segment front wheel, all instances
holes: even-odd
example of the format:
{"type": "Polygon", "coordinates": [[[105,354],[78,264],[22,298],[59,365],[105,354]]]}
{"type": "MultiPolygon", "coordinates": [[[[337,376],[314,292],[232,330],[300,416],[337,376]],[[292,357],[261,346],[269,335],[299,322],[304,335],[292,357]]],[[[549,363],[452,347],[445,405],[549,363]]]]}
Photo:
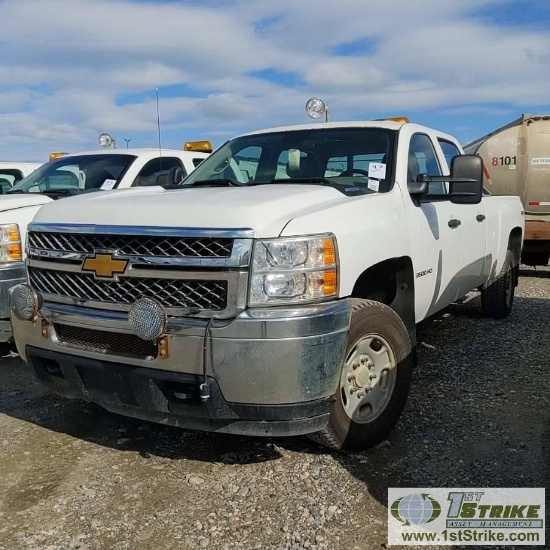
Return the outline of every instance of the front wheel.
{"type": "Polygon", "coordinates": [[[389,307],[379,302],[353,299],[353,308],[345,359],[342,369],[339,387],[332,408],[328,425],[325,429],[310,436],[313,440],[331,448],[345,450],[362,450],[373,446],[385,439],[397,422],[404,408],[410,387],[413,361],[411,343],[408,333],[400,317],[389,307]]]}
{"type": "Polygon", "coordinates": [[[481,302],[483,314],[490,318],[501,319],[506,317],[511,313],[513,305],[515,289],[514,265],[513,254],[509,249],[506,254],[503,266],[497,278],[485,288],[481,289],[481,302]]]}

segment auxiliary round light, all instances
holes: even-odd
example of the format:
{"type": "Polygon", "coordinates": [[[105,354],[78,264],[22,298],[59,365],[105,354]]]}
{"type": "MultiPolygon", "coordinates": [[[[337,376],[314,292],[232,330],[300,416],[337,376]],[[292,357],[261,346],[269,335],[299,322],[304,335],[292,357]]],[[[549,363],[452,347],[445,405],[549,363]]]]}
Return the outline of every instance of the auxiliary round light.
{"type": "Polygon", "coordinates": [[[144,340],[149,341],[155,340],[161,336],[165,330],[167,318],[165,310],[161,304],[155,300],[148,298],[141,298],[134,302],[130,308],[128,316],[129,325],[133,332],[139,337],[144,340]]]}
{"type": "Polygon", "coordinates": [[[26,284],[20,284],[15,286],[11,292],[11,308],[16,317],[22,320],[33,320],[36,316],[42,306],[42,298],[36,291],[26,284]]]}
{"type": "Polygon", "coordinates": [[[306,105],[306,111],[309,117],[316,119],[323,117],[326,113],[327,107],[325,103],[322,99],[316,97],[312,97],[314,98],[309,99],[306,105]]]}
{"type": "Polygon", "coordinates": [[[112,136],[107,133],[101,133],[99,137],[99,143],[101,147],[105,148],[109,148],[113,144],[113,140],[112,136]]]}

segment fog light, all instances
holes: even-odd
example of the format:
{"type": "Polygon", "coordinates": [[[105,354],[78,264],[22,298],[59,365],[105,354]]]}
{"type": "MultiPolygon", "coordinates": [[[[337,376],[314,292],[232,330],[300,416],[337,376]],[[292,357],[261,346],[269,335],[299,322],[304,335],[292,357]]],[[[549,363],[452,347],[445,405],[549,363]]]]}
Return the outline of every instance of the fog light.
{"type": "Polygon", "coordinates": [[[33,320],[36,316],[42,306],[42,298],[36,291],[26,284],[19,284],[14,287],[11,292],[11,308],[16,317],[22,320],[33,320]]]}
{"type": "Polygon", "coordinates": [[[133,303],[129,311],[128,318],[129,323],[132,330],[137,336],[146,341],[151,341],[160,337],[165,330],[167,318],[166,313],[162,305],[153,299],[146,298],[142,298],[133,303]]]}

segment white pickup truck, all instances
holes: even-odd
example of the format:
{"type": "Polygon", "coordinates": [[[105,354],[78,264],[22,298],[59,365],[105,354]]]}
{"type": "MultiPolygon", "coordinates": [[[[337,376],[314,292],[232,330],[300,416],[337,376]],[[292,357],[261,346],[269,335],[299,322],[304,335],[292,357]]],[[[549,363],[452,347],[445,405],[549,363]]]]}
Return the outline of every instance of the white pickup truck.
{"type": "MultiPolygon", "coordinates": [[[[45,164],[18,166],[21,177],[17,177],[17,173],[9,172],[15,180],[7,180],[11,184],[16,183],[11,189],[7,185],[0,199],[0,343],[12,340],[12,334],[9,311],[9,289],[25,280],[24,254],[27,226],[42,205],[64,197],[101,190],[122,189],[140,186],[160,185],[166,183],[168,177],[178,181],[191,172],[208,154],[204,152],[196,152],[195,148],[208,149],[209,142],[187,142],[182,150],[137,149],[109,149],[61,156],[45,164]]],[[[0,162],[0,179],[3,173],[8,174],[6,166],[4,173],[0,162]]]]}
{"type": "Polygon", "coordinates": [[[15,288],[12,295],[13,326],[18,350],[45,386],[64,396],[86,399],[117,413],[191,429],[268,436],[309,434],[325,445],[340,449],[363,449],[384,439],[396,423],[406,402],[415,358],[416,324],[475,289],[480,289],[484,315],[501,319],[511,313],[525,220],[518,197],[482,196],[482,159],[463,154],[459,143],[449,135],[408,122],[374,121],[351,123],[323,123],[263,130],[232,139],[212,154],[177,189],[92,195],[55,202],[41,209],[30,228],[28,247],[28,283],[15,288]]]}

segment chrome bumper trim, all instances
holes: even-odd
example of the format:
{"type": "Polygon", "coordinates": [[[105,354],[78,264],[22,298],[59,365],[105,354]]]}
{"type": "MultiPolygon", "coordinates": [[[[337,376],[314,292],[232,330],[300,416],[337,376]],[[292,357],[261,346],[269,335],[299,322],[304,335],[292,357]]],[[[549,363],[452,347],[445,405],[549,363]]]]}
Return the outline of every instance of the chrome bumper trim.
{"type": "MultiPolygon", "coordinates": [[[[233,403],[267,404],[297,403],[332,396],[337,388],[346,345],[352,307],[347,300],[294,308],[267,308],[245,311],[234,319],[225,321],[217,320],[212,323],[206,372],[217,381],[225,399],[233,403]]],[[[42,321],[31,322],[12,319],[17,346],[24,360],[26,346],[95,359],[160,370],[202,375],[202,358],[207,321],[199,319],[170,318],[167,331],[170,354],[167,359],[144,359],[72,349],[59,343],[52,323],[57,323],[109,331],[130,332],[126,316],[120,313],[67,307],[56,304],[46,304],[41,313],[50,324],[49,337],[42,336],[42,321]]]]}

